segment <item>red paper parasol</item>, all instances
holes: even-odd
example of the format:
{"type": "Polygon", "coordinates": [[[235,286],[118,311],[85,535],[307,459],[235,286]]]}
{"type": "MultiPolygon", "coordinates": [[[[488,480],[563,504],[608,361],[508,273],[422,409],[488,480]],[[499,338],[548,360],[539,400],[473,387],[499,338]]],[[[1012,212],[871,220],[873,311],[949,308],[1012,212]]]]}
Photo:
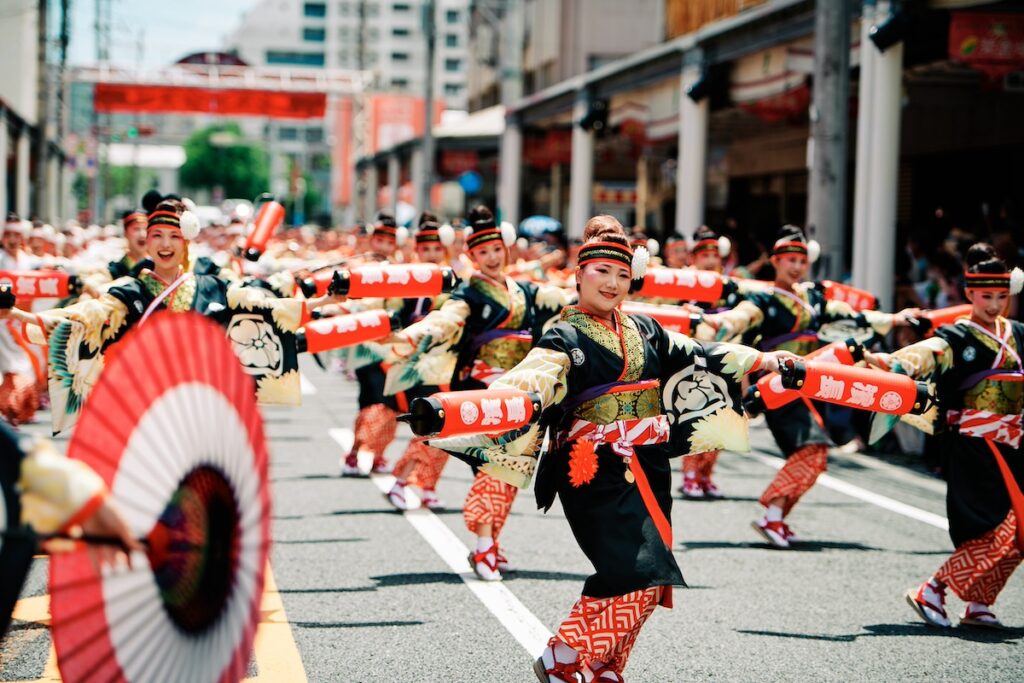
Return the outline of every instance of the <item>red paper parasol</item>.
{"type": "Polygon", "coordinates": [[[104,479],[129,527],[147,542],[148,552],[133,558],[133,570],[100,573],[83,550],[51,558],[52,633],[61,674],[68,681],[141,681],[146,680],[237,681],[245,675],[258,618],[269,544],[270,495],[268,485],[268,455],[251,379],[243,373],[220,327],[198,315],[160,313],[120,343],[119,353],[104,371],[85,406],[68,450],[69,457],[83,459],[104,479]]]}

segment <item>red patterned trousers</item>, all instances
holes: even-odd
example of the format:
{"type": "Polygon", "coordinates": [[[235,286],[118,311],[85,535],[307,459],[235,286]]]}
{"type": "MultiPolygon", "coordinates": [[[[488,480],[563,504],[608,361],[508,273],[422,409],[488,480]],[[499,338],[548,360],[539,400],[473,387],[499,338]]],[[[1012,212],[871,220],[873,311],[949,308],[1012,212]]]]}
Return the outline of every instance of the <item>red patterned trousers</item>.
{"type": "Polygon", "coordinates": [[[373,452],[376,460],[382,459],[385,450],[394,438],[397,430],[397,414],[384,404],[376,404],[360,410],[356,418],[354,429],[354,450],[365,449],[373,452]]]}
{"type": "Polygon", "coordinates": [[[1011,510],[1005,520],[994,529],[979,537],[968,541],[960,545],[934,576],[952,590],[962,600],[992,605],[1013,572],[1022,561],[1022,555],[1015,545],[1016,523],[1015,513],[1011,510]]]}
{"type": "Polygon", "coordinates": [[[489,475],[479,472],[469,490],[464,503],[463,516],[467,529],[475,535],[479,526],[490,524],[492,528],[492,538],[497,540],[510,512],[511,507],[518,492],[518,488],[489,475]]]}
{"type": "Polygon", "coordinates": [[[813,486],[819,475],[827,469],[827,460],[828,448],[826,444],[809,444],[791,454],[760,498],[760,503],[766,507],[776,498],[782,497],[786,499],[783,514],[787,515],[805,493],[813,486]]]}
{"type": "Polygon", "coordinates": [[[30,375],[11,373],[3,374],[3,380],[0,386],[0,413],[13,424],[17,425],[31,420],[39,406],[39,391],[34,378],[30,375]]]}
{"type": "Polygon", "coordinates": [[[621,674],[643,625],[661,601],[665,587],[657,586],[610,598],[597,598],[582,596],[574,605],[568,617],[559,627],[556,638],[577,651],[585,664],[599,663],[621,674]]]}
{"type": "Polygon", "coordinates": [[[687,474],[692,473],[699,479],[710,479],[714,467],[717,461],[720,451],[718,450],[710,451],[683,456],[683,472],[687,474]]]}
{"type": "Polygon", "coordinates": [[[421,488],[425,490],[434,490],[449,456],[443,451],[432,447],[421,441],[410,441],[406,450],[394,467],[393,472],[396,479],[421,488]]]}

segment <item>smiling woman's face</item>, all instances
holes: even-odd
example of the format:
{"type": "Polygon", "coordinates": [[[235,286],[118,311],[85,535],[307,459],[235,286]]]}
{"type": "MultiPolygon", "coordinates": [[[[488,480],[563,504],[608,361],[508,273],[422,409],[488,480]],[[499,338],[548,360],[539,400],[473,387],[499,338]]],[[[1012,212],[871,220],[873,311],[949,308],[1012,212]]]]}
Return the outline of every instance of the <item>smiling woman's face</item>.
{"type": "Polygon", "coordinates": [[[169,270],[182,265],[187,251],[187,244],[179,230],[167,227],[155,227],[148,231],[146,242],[146,251],[158,270],[169,270]]]}
{"type": "Polygon", "coordinates": [[[484,244],[471,250],[470,254],[472,259],[483,274],[494,279],[499,279],[506,260],[507,250],[502,242],[495,240],[484,244]]]}
{"type": "Polygon", "coordinates": [[[579,295],[579,302],[582,307],[596,314],[607,317],[625,298],[629,292],[631,278],[629,269],[624,266],[601,262],[585,264],[578,273],[579,295]]]}

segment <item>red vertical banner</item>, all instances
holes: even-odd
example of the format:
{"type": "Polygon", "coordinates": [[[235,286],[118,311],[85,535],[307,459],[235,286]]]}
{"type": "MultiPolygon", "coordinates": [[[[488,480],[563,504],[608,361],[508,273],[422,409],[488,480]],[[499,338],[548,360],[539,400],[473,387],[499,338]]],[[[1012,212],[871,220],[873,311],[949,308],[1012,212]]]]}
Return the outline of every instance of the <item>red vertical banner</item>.
{"type": "Polygon", "coordinates": [[[352,201],[352,178],[354,171],[354,163],[352,151],[353,116],[353,102],[351,97],[342,97],[338,102],[335,129],[336,133],[333,153],[335,166],[340,169],[338,176],[338,181],[340,185],[335,192],[340,204],[349,205],[352,201]]]}

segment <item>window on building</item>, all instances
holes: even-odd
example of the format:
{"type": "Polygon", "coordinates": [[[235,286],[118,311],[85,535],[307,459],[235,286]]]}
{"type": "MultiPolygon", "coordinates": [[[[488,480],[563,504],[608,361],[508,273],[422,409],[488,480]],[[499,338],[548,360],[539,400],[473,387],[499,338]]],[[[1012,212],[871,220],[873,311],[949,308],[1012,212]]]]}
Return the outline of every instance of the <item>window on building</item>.
{"type": "Polygon", "coordinates": [[[303,40],[310,42],[324,42],[326,35],[326,29],[322,28],[304,27],[303,30],[303,40]]]}
{"type": "Polygon", "coordinates": [[[340,27],[338,33],[339,38],[343,41],[348,40],[351,34],[351,31],[349,27],[340,27]]]}
{"type": "Polygon", "coordinates": [[[393,12],[398,13],[408,12],[412,9],[410,3],[393,3],[392,8],[393,12]]]}
{"type": "Polygon", "coordinates": [[[379,29],[375,28],[370,28],[366,30],[367,39],[373,41],[377,40],[379,37],[379,29]]]}
{"type": "Polygon", "coordinates": [[[266,61],[268,65],[297,66],[302,66],[323,67],[325,64],[325,55],[323,52],[315,53],[308,53],[288,51],[268,50],[266,53],[266,61]]]}
{"type": "Polygon", "coordinates": [[[462,66],[462,61],[459,59],[449,58],[445,60],[445,70],[449,72],[455,72],[460,70],[462,66]]]}
{"type": "Polygon", "coordinates": [[[408,88],[409,84],[408,79],[404,78],[392,78],[391,83],[392,87],[398,89],[404,89],[408,88]]]}
{"type": "Polygon", "coordinates": [[[305,2],[303,12],[305,17],[320,18],[326,17],[327,7],[326,3],[320,2],[305,2]]]}
{"type": "Polygon", "coordinates": [[[304,130],[306,143],[319,143],[323,141],[324,137],[324,130],[320,127],[311,127],[304,130]]]}
{"type": "Polygon", "coordinates": [[[460,10],[446,10],[446,22],[450,24],[454,24],[459,22],[460,18],[460,10]]]}
{"type": "Polygon", "coordinates": [[[342,66],[346,66],[348,64],[349,54],[348,50],[341,50],[338,54],[338,58],[339,62],[342,66]]]}
{"type": "Polygon", "coordinates": [[[444,86],[444,91],[446,96],[458,96],[462,94],[463,88],[462,84],[452,83],[445,83],[444,86]]]}
{"type": "Polygon", "coordinates": [[[405,62],[409,60],[409,54],[404,52],[391,52],[391,60],[395,62],[405,62]]]}
{"type": "Polygon", "coordinates": [[[376,3],[370,2],[364,2],[364,15],[367,17],[375,17],[379,15],[379,7],[376,3]]]}
{"type": "Polygon", "coordinates": [[[445,46],[451,48],[455,48],[459,46],[458,35],[449,33],[445,35],[445,46]]]}
{"type": "Polygon", "coordinates": [[[401,27],[394,27],[392,30],[392,35],[396,37],[407,37],[411,35],[411,32],[409,28],[401,27]]]}
{"type": "Polygon", "coordinates": [[[291,127],[281,127],[278,131],[279,140],[284,141],[294,141],[298,140],[298,129],[291,127]]]}

